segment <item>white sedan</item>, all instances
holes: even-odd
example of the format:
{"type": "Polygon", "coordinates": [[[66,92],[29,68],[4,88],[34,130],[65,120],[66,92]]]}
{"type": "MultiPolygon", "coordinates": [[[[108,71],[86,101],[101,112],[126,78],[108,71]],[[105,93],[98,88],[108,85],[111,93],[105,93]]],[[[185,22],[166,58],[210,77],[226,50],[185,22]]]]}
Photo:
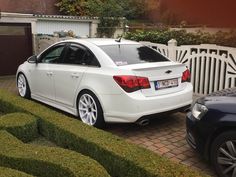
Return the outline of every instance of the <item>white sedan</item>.
{"type": "Polygon", "coordinates": [[[113,123],[118,122],[126,123],[133,122],[138,122],[141,124],[146,124],[150,115],[183,109],[192,103],[192,86],[190,82],[190,73],[185,65],[171,61],[153,49],[133,41],[109,39],[76,39],[56,43],[45,50],[37,56],[32,56],[25,62],[19,66],[16,77],[18,90],[21,97],[32,98],[77,116],[81,118],[82,122],[95,127],[101,127],[107,122],[113,123]]]}

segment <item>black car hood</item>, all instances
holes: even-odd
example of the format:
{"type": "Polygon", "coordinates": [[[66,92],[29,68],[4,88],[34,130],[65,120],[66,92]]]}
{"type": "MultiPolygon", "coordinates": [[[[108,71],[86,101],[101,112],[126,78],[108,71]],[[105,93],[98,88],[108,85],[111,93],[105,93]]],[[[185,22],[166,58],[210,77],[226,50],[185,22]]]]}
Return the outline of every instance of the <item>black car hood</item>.
{"type": "Polygon", "coordinates": [[[232,89],[227,89],[216,92],[215,92],[204,97],[199,98],[197,101],[199,103],[207,106],[208,109],[216,109],[220,111],[236,114],[236,88],[230,88],[232,89]]]}

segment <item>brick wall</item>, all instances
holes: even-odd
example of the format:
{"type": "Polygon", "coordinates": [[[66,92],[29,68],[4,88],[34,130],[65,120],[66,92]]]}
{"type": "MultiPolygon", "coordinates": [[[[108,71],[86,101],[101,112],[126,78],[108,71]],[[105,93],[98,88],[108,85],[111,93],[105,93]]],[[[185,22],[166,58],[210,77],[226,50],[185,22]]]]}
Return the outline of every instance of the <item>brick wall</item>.
{"type": "Polygon", "coordinates": [[[20,13],[39,14],[45,14],[49,15],[56,14],[54,15],[59,14],[59,12],[55,6],[55,3],[59,1],[57,0],[0,0],[0,11],[5,12],[20,13]]]}

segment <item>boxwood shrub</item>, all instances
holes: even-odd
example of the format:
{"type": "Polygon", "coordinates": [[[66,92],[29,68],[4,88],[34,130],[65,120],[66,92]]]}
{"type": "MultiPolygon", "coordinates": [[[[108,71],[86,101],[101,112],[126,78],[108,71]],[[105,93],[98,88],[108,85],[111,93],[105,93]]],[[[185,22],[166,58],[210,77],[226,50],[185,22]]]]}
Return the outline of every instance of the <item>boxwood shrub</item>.
{"type": "Polygon", "coordinates": [[[73,151],[67,150],[60,148],[40,146],[25,144],[7,132],[0,130],[0,141],[1,145],[0,152],[0,166],[8,167],[34,175],[40,177],[83,177],[87,176],[94,177],[100,176],[104,177],[108,177],[109,175],[103,167],[95,161],[87,157],[73,151]]]}
{"type": "Polygon", "coordinates": [[[39,131],[46,137],[60,146],[79,152],[94,159],[104,166],[111,176],[117,177],[121,176],[132,177],[150,177],[154,176],[173,177],[183,177],[187,176],[192,177],[205,176],[205,175],[180,164],[175,163],[150,151],[127,142],[120,138],[111,134],[95,128],[86,125],[77,120],[50,109],[45,106],[32,101],[23,99],[13,95],[5,91],[0,91],[0,105],[4,105],[2,111],[8,112],[13,106],[17,111],[21,111],[33,114],[39,118],[39,131]]]}
{"type": "Polygon", "coordinates": [[[12,169],[4,167],[0,167],[0,177],[34,177],[31,175],[27,174],[23,172],[22,172],[12,169]]]}
{"type": "Polygon", "coordinates": [[[28,114],[22,113],[9,113],[11,114],[7,114],[0,117],[0,130],[6,130],[15,136],[20,139],[24,142],[28,142],[33,140],[33,139],[37,138],[39,134],[38,133],[37,118],[34,116],[28,114]]]}
{"type": "Polygon", "coordinates": [[[138,41],[149,41],[155,43],[167,44],[169,40],[173,39],[177,39],[178,45],[189,45],[210,44],[214,44],[223,46],[236,47],[236,31],[224,32],[220,31],[214,34],[203,32],[200,31],[195,33],[189,33],[185,30],[176,30],[164,29],[160,29],[158,30],[154,30],[150,31],[144,30],[138,30],[135,32],[128,32],[125,36],[126,40],[127,39],[138,41]]]}

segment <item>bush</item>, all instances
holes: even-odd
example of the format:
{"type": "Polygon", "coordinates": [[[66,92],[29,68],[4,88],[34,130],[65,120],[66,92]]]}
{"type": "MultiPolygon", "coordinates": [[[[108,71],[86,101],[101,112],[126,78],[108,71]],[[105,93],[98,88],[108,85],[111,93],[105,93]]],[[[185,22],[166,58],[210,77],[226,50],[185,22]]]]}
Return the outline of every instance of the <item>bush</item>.
{"type": "Polygon", "coordinates": [[[8,168],[2,167],[0,167],[0,177],[34,177],[30,175],[23,172],[22,172],[8,168]]]}
{"type": "Polygon", "coordinates": [[[125,37],[127,39],[138,41],[149,41],[155,43],[167,44],[169,40],[173,39],[177,40],[179,46],[180,45],[190,45],[209,44],[213,44],[232,47],[236,47],[236,33],[235,31],[227,32],[219,32],[215,34],[204,33],[199,31],[200,32],[194,33],[188,33],[184,30],[180,30],[160,29],[161,30],[149,31],[141,31],[139,30],[135,32],[128,32],[125,37]]]}
{"type": "MultiPolygon", "coordinates": [[[[0,91],[0,105],[9,105],[3,107],[7,109],[11,107],[14,107],[21,111],[30,113],[39,117],[39,130],[44,136],[53,141],[60,146],[79,152],[96,160],[105,167],[111,176],[133,176],[137,177],[154,176],[161,176],[165,177],[182,176],[180,177],[190,176],[195,177],[204,175],[191,169],[179,164],[177,164],[150,151],[129,143],[118,137],[111,134],[86,125],[78,121],[60,113],[59,113],[37,103],[17,97],[3,91],[0,91]]],[[[6,109],[1,111],[7,111],[6,109]]]]}
{"type": "Polygon", "coordinates": [[[95,161],[87,157],[75,152],[59,148],[52,147],[38,146],[33,145],[25,144],[20,141],[7,132],[5,131],[0,131],[0,140],[1,144],[0,153],[0,166],[3,166],[12,168],[32,174],[36,176],[43,177],[80,177],[88,176],[93,177],[100,176],[104,177],[109,176],[104,168],[99,164],[95,161]]]}
{"type": "Polygon", "coordinates": [[[0,130],[6,130],[15,136],[20,139],[24,142],[28,142],[38,137],[38,131],[37,122],[37,118],[31,115],[22,113],[10,113],[12,114],[7,114],[3,116],[0,117],[0,130]]]}

